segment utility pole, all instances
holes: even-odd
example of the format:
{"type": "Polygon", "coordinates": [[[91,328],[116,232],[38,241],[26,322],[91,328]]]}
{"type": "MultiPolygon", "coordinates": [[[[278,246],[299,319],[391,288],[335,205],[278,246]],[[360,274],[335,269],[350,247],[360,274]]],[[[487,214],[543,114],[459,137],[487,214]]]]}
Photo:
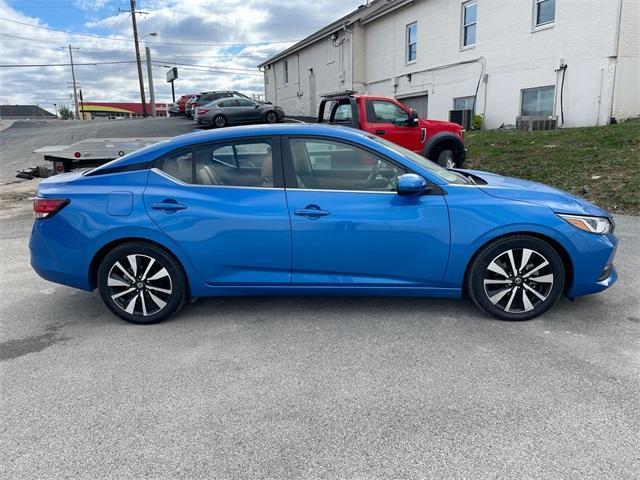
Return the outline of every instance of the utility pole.
{"type": "Polygon", "coordinates": [[[136,0],[130,0],[130,10],[132,21],[137,66],[140,92],[142,107],[143,116],[146,117],[147,113],[145,98],[144,86],[141,62],[137,28],[136,19],[136,0]]]}
{"type": "Polygon", "coordinates": [[[75,76],[73,58],[72,53],[72,49],[71,45],[68,45],[68,47],[70,58],[71,69],[72,75],[73,89],[75,109],[75,118],[78,119],[79,115],[79,109],[77,93],[75,76]]]}
{"type": "Polygon", "coordinates": [[[151,114],[152,117],[156,117],[156,108],[154,90],[153,75],[152,71],[151,56],[149,47],[145,45],[145,54],[146,58],[148,79],[149,87],[150,100],[151,114]]]}
{"type": "Polygon", "coordinates": [[[55,103],[53,103],[55,115],[56,117],[57,120],[58,118],[58,113],[57,104],[55,103]]]}

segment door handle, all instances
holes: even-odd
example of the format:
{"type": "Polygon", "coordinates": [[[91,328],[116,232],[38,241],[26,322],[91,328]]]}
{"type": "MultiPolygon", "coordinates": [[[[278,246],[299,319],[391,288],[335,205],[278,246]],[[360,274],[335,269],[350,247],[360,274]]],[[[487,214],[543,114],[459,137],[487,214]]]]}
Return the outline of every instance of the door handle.
{"type": "Polygon", "coordinates": [[[151,207],[152,209],[161,210],[172,212],[180,210],[183,210],[187,208],[187,206],[182,204],[177,203],[174,199],[174,201],[164,200],[166,201],[156,203],[152,203],[151,207]]]}
{"type": "Polygon", "coordinates": [[[384,135],[386,132],[386,130],[381,129],[377,129],[379,130],[376,130],[376,135],[384,135]]]}
{"type": "Polygon", "coordinates": [[[309,218],[314,219],[331,214],[329,212],[321,209],[316,205],[309,205],[303,209],[296,209],[294,212],[295,215],[302,216],[309,218]]]}

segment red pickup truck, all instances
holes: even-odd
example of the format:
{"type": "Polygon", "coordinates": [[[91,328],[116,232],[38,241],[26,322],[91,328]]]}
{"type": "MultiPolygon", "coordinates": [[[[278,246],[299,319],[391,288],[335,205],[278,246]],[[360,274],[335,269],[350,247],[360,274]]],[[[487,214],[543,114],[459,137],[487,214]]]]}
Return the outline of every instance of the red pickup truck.
{"type": "Polygon", "coordinates": [[[446,121],[421,119],[412,109],[392,98],[379,96],[373,96],[350,93],[342,93],[324,96],[319,109],[318,122],[344,125],[359,129],[384,138],[423,156],[446,168],[462,168],[465,159],[464,132],[462,125],[446,121]]]}

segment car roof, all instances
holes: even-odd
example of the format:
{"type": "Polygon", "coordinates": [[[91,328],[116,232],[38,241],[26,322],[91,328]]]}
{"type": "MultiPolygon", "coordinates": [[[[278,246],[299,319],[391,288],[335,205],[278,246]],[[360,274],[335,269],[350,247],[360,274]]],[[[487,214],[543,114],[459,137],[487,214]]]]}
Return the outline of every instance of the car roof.
{"type": "Polygon", "coordinates": [[[176,149],[201,143],[206,143],[238,138],[259,136],[292,135],[310,135],[325,136],[343,140],[362,141],[366,136],[362,131],[342,126],[319,124],[293,123],[284,123],[269,125],[262,124],[230,127],[222,129],[195,131],[191,133],[180,135],[133,152],[96,168],[91,172],[96,174],[103,170],[110,170],[135,164],[148,162],[176,149]]]}

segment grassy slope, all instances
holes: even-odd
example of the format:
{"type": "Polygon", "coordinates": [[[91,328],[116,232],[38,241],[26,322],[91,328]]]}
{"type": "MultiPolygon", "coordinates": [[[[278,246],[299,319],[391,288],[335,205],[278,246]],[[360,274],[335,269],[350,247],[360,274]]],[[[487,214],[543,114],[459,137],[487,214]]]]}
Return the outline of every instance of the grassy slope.
{"type": "Polygon", "coordinates": [[[542,182],[583,197],[614,213],[640,214],[640,120],[602,127],[577,128],[535,132],[522,132],[511,130],[499,130],[467,132],[466,143],[468,149],[466,167],[542,182]]]}

